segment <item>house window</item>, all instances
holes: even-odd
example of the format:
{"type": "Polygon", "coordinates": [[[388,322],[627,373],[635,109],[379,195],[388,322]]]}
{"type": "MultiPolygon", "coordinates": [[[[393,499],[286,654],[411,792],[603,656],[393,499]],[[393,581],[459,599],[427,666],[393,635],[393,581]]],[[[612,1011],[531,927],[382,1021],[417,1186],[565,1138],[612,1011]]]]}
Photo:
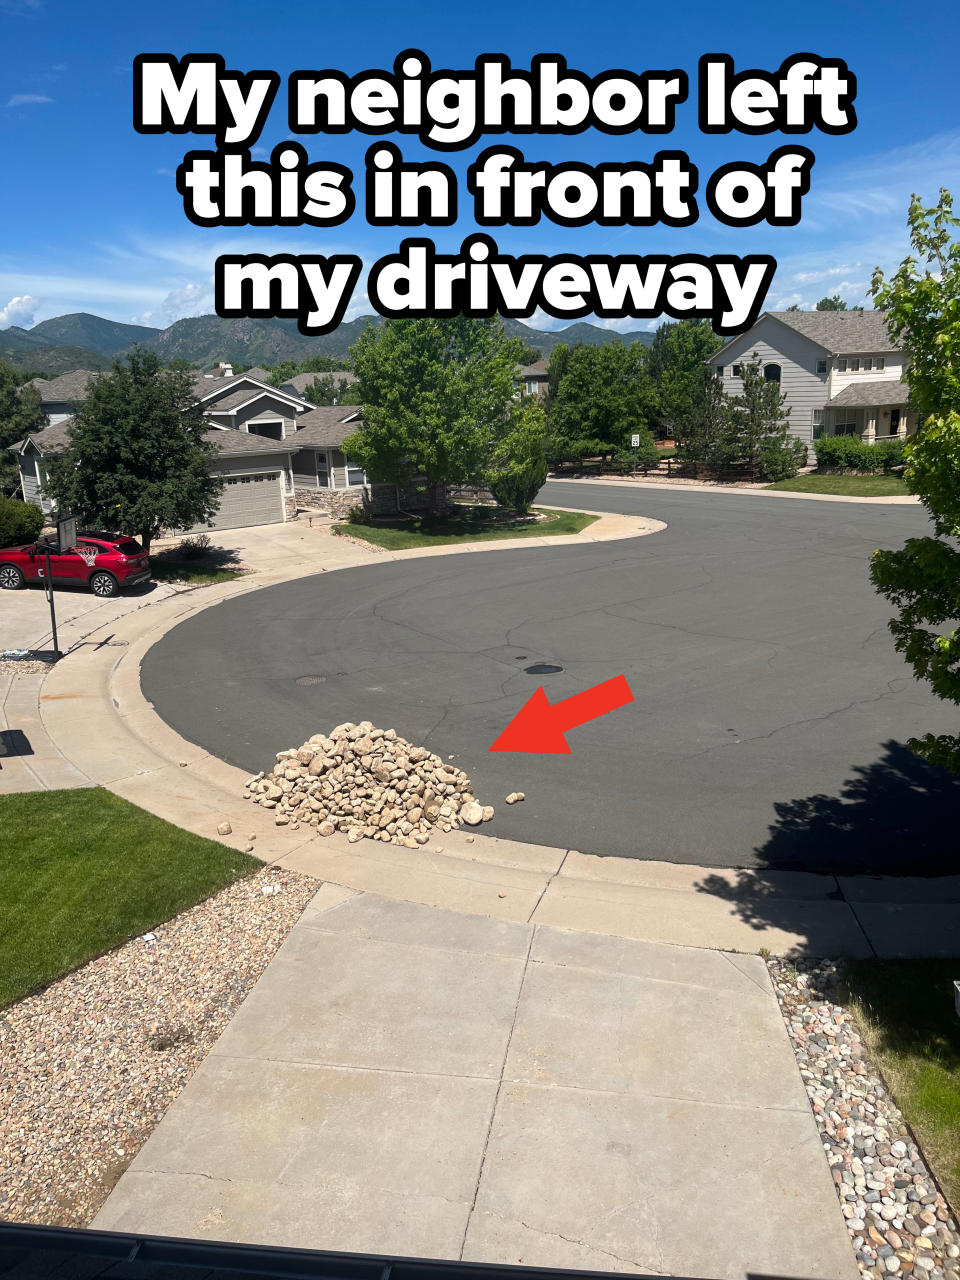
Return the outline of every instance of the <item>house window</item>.
{"type": "Polygon", "coordinates": [[[737,378],[741,377],[741,364],[733,364],[732,369],[732,377],[737,378]]]}
{"type": "Polygon", "coordinates": [[[812,438],[815,440],[824,436],[826,432],[825,421],[825,409],[814,409],[812,412],[812,438]]]}
{"type": "Polygon", "coordinates": [[[248,424],[248,433],[276,440],[282,440],[284,437],[283,421],[264,422],[252,422],[248,424]]]}
{"type": "Polygon", "coordinates": [[[833,430],[833,434],[837,436],[851,436],[860,434],[857,424],[852,422],[835,424],[833,430]]]}
{"type": "Polygon", "coordinates": [[[348,487],[362,486],[367,484],[367,478],[363,469],[357,466],[348,459],[346,460],[347,472],[347,481],[348,487]]]}
{"type": "Polygon", "coordinates": [[[883,371],[885,366],[885,357],[881,356],[875,358],[874,363],[874,367],[876,371],[883,371]]]}
{"type": "Polygon", "coordinates": [[[724,373],[724,365],[718,365],[716,371],[716,376],[723,379],[724,373]]]}
{"type": "Polygon", "coordinates": [[[816,363],[816,373],[819,375],[826,375],[828,371],[827,360],[825,359],[818,359],[816,363]]]}
{"type": "Polygon", "coordinates": [[[847,362],[846,358],[841,357],[838,361],[838,372],[843,373],[847,371],[847,362]]]}
{"type": "Polygon", "coordinates": [[[860,358],[851,358],[849,362],[849,371],[853,372],[860,371],[860,358]]]}
{"type": "Polygon", "coordinates": [[[781,365],[774,363],[764,365],[764,380],[775,382],[779,384],[781,380],[781,365]]]}
{"type": "Polygon", "coordinates": [[[862,364],[862,371],[871,371],[873,364],[872,359],[868,357],[863,359],[862,364]]]}
{"type": "Polygon", "coordinates": [[[323,488],[329,487],[329,469],[328,456],[325,451],[317,451],[316,458],[318,487],[323,488]]]}

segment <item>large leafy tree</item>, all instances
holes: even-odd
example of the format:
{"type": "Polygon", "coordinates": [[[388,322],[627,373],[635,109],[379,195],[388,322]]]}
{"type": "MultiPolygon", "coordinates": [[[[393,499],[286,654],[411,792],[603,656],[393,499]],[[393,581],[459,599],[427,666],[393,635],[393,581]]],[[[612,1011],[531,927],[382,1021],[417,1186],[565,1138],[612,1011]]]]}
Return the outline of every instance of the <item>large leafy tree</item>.
{"type": "Polygon", "coordinates": [[[0,361],[0,495],[12,495],[19,487],[19,470],[14,456],[8,447],[28,435],[40,431],[46,423],[46,418],[42,411],[40,394],[35,388],[21,384],[21,376],[15,368],[5,361],[0,361]]]}
{"type": "Polygon", "coordinates": [[[299,362],[290,360],[280,362],[271,369],[268,381],[271,386],[279,387],[296,374],[313,372],[320,373],[341,372],[351,368],[350,360],[345,357],[335,357],[320,355],[312,355],[299,362]]]}
{"type": "Polygon", "coordinates": [[[330,374],[317,376],[312,382],[306,385],[303,391],[304,398],[314,405],[355,404],[356,391],[354,383],[347,379],[330,374]]]}
{"type": "Polygon", "coordinates": [[[703,410],[705,361],[723,346],[723,340],[715,334],[707,320],[687,320],[663,324],[657,329],[647,360],[647,369],[657,391],[652,423],[660,435],[683,439],[697,426],[703,410]]]}
{"type": "Polygon", "coordinates": [[[816,303],[815,310],[820,312],[829,311],[845,311],[848,309],[847,304],[840,295],[835,295],[831,296],[826,296],[816,303]]]}
{"type": "Polygon", "coordinates": [[[363,425],[343,442],[343,451],[365,469],[373,480],[402,486],[416,475],[426,476],[436,507],[441,489],[447,483],[484,484],[494,448],[510,427],[516,365],[520,362],[522,343],[507,337],[499,319],[452,318],[394,319],[377,328],[370,324],[350,350],[358,380],[350,396],[363,406],[363,425]]]}
{"type": "MultiPolygon", "coordinates": [[[[960,554],[955,543],[960,536],[960,241],[954,238],[960,220],[954,217],[951,193],[942,188],[936,206],[927,208],[914,194],[907,217],[913,251],[889,280],[878,267],[870,287],[877,306],[885,312],[891,337],[909,351],[910,363],[906,372],[911,402],[922,417],[917,436],[905,447],[907,485],[921,500],[932,520],[935,536],[910,539],[900,551],[875,551],[870,572],[876,588],[901,610],[889,625],[897,648],[908,659],[918,680],[927,680],[939,698],[960,705],[960,633],[954,625],[960,616],[960,554]]],[[[908,744],[919,755],[960,775],[960,735],[927,735],[908,744]]]]}
{"type": "Polygon", "coordinates": [[[646,349],[639,343],[625,345],[618,340],[598,346],[577,346],[569,350],[558,347],[551,359],[548,410],[550,456],[559,459],[598,455],[605,457],[629,452],[631,436],[638,433],[645,451],[652,439],[648,424],[655,409],[655,390],[646,368],[646,349]]]}
{"type": "Polygon", "coordinates": [[[546,416],[538,396],[529,396],[516,401],[511,408],[511,419],[509,428],[494,446],[487,483],[498,505],[526,514],[547,477],[546,440],[546,416]]]}
{"type": "Polygon", "coordinates": [[[191,377],[185,372],[164,370],[155,354],[137,350],[93,381],[87,398],[75,411],[68,449],[51,463],[48,489],[60,507],[72,510],[86,523],[137,535],[146,550],[163,529],[180,529],[208,520],[217,508],[222,481],[208,471],[216,449],[204,439],[208,426],[191,390],[191,377]]]}

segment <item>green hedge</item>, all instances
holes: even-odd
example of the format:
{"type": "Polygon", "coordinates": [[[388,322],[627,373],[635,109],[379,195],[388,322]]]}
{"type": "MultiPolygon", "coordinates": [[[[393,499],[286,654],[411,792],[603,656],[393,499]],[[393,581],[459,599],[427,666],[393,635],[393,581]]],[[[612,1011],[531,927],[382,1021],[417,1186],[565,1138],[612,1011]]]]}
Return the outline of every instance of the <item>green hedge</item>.
{"type": "Polygon", "coordinates": [[[890,473],[904,463],[904,447],[906,442],[900,439],[886,440],[871,444],[855,436],[824,436],[814,442],[814,447],[818,469],[826,471],[853,471],[890,473]]]}
{"type": "Polygon", "coordinates": [[[31,542],[37,540],[44,523],[43,513],[39,507],[19,500],[0,496],[0,548],[31,542]]]}

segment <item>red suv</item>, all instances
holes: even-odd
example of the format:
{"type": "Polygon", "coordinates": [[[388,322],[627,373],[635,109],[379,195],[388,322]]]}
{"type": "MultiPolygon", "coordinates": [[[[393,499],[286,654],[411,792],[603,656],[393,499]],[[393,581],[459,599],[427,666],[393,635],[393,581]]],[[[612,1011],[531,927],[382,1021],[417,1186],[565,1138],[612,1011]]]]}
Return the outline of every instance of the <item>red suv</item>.
{"type": "Polygon", "coordinates": [[[61,550],[55,538],[11,548],[0,549],[0,588],[11,590],[19,589],[29,582],[43,581],[46,575],[47,555],[49,550],[51,579],[55,585],[87,585],[94,594],[100,597],[115,596],[122,587],[132,586],[151,579],[149,559],[136,539],[108,533],[80,531],[75,546],[61,550]]]}

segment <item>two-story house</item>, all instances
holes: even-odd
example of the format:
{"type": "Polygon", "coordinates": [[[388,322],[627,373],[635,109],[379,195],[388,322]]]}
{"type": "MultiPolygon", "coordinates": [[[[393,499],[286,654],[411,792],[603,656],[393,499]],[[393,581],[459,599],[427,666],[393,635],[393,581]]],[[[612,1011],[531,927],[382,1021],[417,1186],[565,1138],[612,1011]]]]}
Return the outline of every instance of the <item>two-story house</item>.
{"type": "Polygon", "coordinates": [[[742,365],[758,361],[766,378],[781,385],[791,433],[808,445],[823,435],[854,434],[869,442],[891,437],[903,437],[916,431],[917,415],[908,409],[908,387],[901,377],[908,357],[890,338],[883,312],[858,309],[850,311],[788,311],[763,313],[749,330],[731,340],[708,361],[729,395],[739,394],[742,365]]]}
{"type": "MultiPolygon", "coordinates": [[[[257,367],[235,376],[197,376],[192,389],[210,425],[205,437],[217,450],[210,469],[224,480],[220,506],[208,527],[224,529],[285,521],[300,508],[343,516],[351,507],[365,504],[381,510],[392,510],[398,499],[392,486],[370,485],[365,473],[342,452],[343,441],[359,424],[361,412],[359,405],[312,406],[292,384],[277,389],[267,384],[268,371],[257,367]]],[[[23,497],[50,513],[54,507],[45,490],[48,460],[67,446],[75,405],[85,399],[96,373],[79,370],[52,380],[35,380],[49,425],[11,446],[19,464],[23,497]]],[[[416,506],[417,494],[404,495],[404,507],[416,506]]]]}

